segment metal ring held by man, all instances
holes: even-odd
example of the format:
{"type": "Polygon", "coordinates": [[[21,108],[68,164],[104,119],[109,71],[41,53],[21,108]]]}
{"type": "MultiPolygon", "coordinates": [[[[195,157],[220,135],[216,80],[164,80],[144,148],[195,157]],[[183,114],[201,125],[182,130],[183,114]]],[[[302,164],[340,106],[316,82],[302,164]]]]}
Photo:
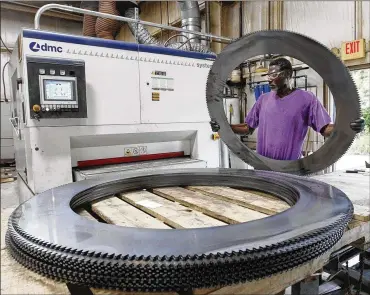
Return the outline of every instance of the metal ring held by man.
{"type": "Polygon", "coordinates": [[[233,153],[245,162],[259,170],[268,170],[303,175],[321,171],[333,164],[347,151],[354,139],[356,134],[350,127],[350,122],[360,117],[360,104],[357,89],[347,68],[332,52],[323,45],[305,36],[296,33],[285,31],[259,31],[242,37],[226,46],[218,56],[213,64],[208,76],[206,94],[209,113],[212,121],[216,121],[220,125],[219,135],[223,141],[233,153]],[[333,96],[336,109],[335,127],[331,136],[327,138],[323,146],[312,154],[298,160],[276,160],[259,155],[246,146],[232,130],[225,114],[223,103],[223,89],[230,74],[238,65],[253,57],[265,54],[280,54],[295,58],[305,63],[317,72],[328,86],[333,96]]]}
{"type": "Polygon", "coordinates": [[[311,179],[274,172],[226,169],[186,169],[155,173],[151,175],[140,174],[117,178],[108,177],[104,179],[80,181],[55,188],[37,195],[19,206],[12,214],[9,220],[6,241],[9,251],[18,262],[34,271],[52,278],[96,288],[110,288],[131,291],[174,291],[221,286],[258,279],[296,267],[321,255],[330,249],[339,241],[353,213],[353,205],[343,192],[327,184],[311,179]],[[294,206],[283,212],[264,218],[244,223],[204,228],[182,229],[155,229],[124,227],[92,221],[76,214],[73,210],[88,203],[123,192],[139,189],[146,189],[173,186],[202,185],[215,185],[259,190],[279,197],[294,206]]]}

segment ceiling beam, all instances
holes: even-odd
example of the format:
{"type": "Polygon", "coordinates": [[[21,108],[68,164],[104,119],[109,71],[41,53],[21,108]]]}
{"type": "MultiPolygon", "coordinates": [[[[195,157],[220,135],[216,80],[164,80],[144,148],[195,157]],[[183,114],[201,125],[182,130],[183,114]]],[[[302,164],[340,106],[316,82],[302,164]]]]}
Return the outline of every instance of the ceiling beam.
{"type": "MultiPolygon", "coordinates": [[[[1,3],[1,9],[5,9],[7,10],[23,12],[35,14],[40,7],[35,6],[17,2],[13,2],[3,1],[1,3]]],[[[78,22],[82,22],[83,20],[83,16],[76,14],[63,12],[61,11],[51,10],[43,13],[44,16],[54,17],[78,22]]]]}

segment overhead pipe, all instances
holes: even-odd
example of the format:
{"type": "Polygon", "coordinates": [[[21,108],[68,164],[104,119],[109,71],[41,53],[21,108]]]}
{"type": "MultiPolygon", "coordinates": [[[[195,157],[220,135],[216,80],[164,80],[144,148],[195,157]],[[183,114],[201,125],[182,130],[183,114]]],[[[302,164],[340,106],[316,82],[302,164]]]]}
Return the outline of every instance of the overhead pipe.
{"type": "MultiPolygon", "coordinates": [[[[83,35],[85,36],[92,37],[96,37],[96,32],[95,27],[97,19],[97,17],[92,15],[89,15],[85,14],[83,18],[83,35]]],[[[86,9],[88,9],[94,11],[98,11],[99,9],[99,1],[81,1],[81,8],[86,9]]]]}
{"type": "MultiPolygon", "coordinates": [[[[144,44],[150,44],[158,46],[164,46],[172,48],[180,49],[188,51],[193,51],[207,53],[213,53],[208,47],[201,44],[198,35],[192,32],[201,32],[200,23],[200,17],[199,6],[196,1],[179,1],[179,6],[181,11],[182,19],[182,29],[193,33],[188,33],[184,34],[185,40],[182,42],[175,42],[167,45],[168,39],[165,43],[161,42],[151,35],[147,29],[141,24],[128,23],[129,28],[132,34],[136,36],[139,43],[144,44]]],[[[125,13],[125,17],[131,18],[135,18],[135,8],[128,8],[125,13]]]]}
{"type": "MultiPolygon", "coordinates": [[[[131,32],[137,39],[139,43],[144,44],[150,44],[159,46],[162,44],[155,37],[151,36],[149,32],[143,25],[139,23],[134,23],[132,22],[127,24],[131,32]]],[[[125,13],[125,17],[128,18],[135,19],[135,9],[137,8],[128,8],[125,13]]],[[[136,20],[140,20],[139,18],[136,20]]]]}
{"type": "MultiPolygon", "coordinates": [[[[115,40],[115,36],[118,31],[120,27],[120,23],[116,20],[103,18],[104,17],[98,17],[96,21],[95,29],[96,35],[99,38],[115,40]]],[[[119,12],[116,7],[116,1],[110,0],[106,1],[99,1],[99,12],[115,15],[119,16],[119,12]]]]}
{"type": "Polygon", "coordinates": [[[45,11],[53,9],[58,9],[64,11],[73,12],[107,18],[125,22],[130,23],[134,23],[151,26],[168,30],[176,31],[186,33],[192,33],[198,36],[202,36],[213,39],[218,40],[230,42],[233,39],[200,32],[194,32],[184,29],[167,25],[160,24],[146,21],[143,21],[139,19],[134,19],[126,17],[119,16],[107,14],[89,10],[65,5],[56,4],[52,3],[53,4],[47,4],[43,6],[37,11],[34,21],[34,25],[35,29],[40,30],[40,20],[41,16],[45,11]]]}
{"type": "MultiPolygon", "coordinates": [[[[201,32],[201,22],[199,5],[197,1],[178,1],[178,5],[180,9],[181,13],[181,27],[188,30],[197,32],[201,32]]],[[[196,43],[200,43],[200,39],[196,35],[192,34],[186,34],[189,39],[192,41],[189,42],[196,43]]],[[[182,40],[185,41],[187,40],[182,40]]]]}
{"type": "MultiPolygon", "coordinates": [[[[177,31],[198,36],[203,36],[212,39],[230,41],[233,39],[216,36],[211,34],[203,33],[199,31],[191,31],[187,29],[174,27],[166,25],[143,21],[136,15],[136,8],[130,8],[125,11],[125,16],[123,17],[116,14],[105,13],[96,11],[58,4],[48,4],[41,7],[37,12],[34,19],[35,29],[40,29],[40,16],[46,11],[52,9],[58,9],[71,12],[75,12],[106,19],[127,22],[130,30],[135,37],[137,37],[138,42],[144,44],[151,44],[159,46],[164,46],[162,42],[153,37],[143,25],[147,25],[168,30],[177,31]]],[[[184,42],[178,42],[170,44],[168,47],[175,48],[180,48],[189,51],[195,51],[205,53],[213,53],[209,48],[200,43],[193,42],[191,46],[188,41],[197,37],[194,37],[184,42]]],[[[108,3],[113,1],[103,1],[108,3]]],[[[109,35],[104,37],[109,38],[109,35]]]]}

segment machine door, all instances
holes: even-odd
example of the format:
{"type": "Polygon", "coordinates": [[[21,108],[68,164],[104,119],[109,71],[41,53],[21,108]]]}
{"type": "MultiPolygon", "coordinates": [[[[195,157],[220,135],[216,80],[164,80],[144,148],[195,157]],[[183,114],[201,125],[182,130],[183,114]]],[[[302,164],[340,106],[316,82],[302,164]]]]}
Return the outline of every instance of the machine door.
{"type": "Polygon", "coordinates": [[[16,69],[11,78],[12,88],[11,118],[10,119],[13,129],[13,134],[15,154],[16,166],[17,171],[24,180],[27,181],[26,161],[25,148],[24,128],[25,122],[25,115],[24,102],[21,93],[21,89],[18,85],[17,80],[18,76],[18,72],[16,69]]]}

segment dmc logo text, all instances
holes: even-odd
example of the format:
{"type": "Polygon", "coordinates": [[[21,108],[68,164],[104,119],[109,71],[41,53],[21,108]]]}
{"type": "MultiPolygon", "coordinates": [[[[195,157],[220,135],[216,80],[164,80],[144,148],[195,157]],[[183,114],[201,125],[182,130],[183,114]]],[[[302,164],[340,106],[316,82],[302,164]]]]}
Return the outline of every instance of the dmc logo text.
{"type": "Polygon", "coordinates": [[[36,42],[32,42],[29,44],[29,48],[34,52],[37,52],[41,50],[41,51],[52,52],[56,52],[61,53],[62,51],[62,47],[58,46],[53,46],[49,45],[46,43],[42,45],[36,42]]]}

